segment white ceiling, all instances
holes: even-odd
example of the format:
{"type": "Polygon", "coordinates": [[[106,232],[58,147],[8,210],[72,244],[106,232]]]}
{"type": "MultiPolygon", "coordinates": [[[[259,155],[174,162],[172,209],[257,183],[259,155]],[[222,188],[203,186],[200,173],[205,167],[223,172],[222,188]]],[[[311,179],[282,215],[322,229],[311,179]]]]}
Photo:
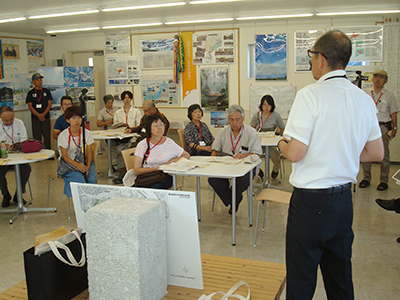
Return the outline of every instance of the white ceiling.
{"type": "MultiPolygon", "coordinates": [[[[339,11],[400,9],[400,0],[364,0],[360,1],[338,0],[304,0],[300,1],[292,0],[245,0],[236,2],[195,5],[187,4],[183,6],[110,12],[101,12],[94,14],[53,18],[30,20],[0,24],[0,32],[13,34],[46,35],[46,29],[63,29],[96,26],[103,26],[121,24],[132,24],[164,21],[208,19],[223,17],[234,17],[254,15],[263,15],[339,11]]],[[[125,1],[83,0],[0,0],[1,7],[0,20],[16,17],[90,9],[96,9],[110,7],[140,5],[164,2],[174,2],[178,0],[145,0],[125,1]]],[[[235,21],[235,26],[247,21],[235,21]]],[[[162,25],[164,31],[169,25],[162,25]]],[[[315,16],[312,18],[320,18],[315,16]]]]}

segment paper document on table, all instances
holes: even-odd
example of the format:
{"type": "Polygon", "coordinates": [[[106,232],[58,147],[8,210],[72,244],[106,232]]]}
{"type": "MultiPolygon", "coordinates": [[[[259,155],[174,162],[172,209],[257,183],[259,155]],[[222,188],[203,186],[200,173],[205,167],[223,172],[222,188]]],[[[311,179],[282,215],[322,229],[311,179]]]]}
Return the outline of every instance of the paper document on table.
{"type": "Polygon", "coordinates": [[[47,154],[43,153],[35,153],[31,154],[26,154],[24,155],[25,159],[29,160],[40,159],[47,159],[50,157],[47,154]]]}
{"type": "Polygon", "coordinates": [[[241,162],[243,160],[241,159],[236,159],[231,156],[208,156],[210,157],[206,157],[204,161],[206,161],[210,163],[214,163],[231,164],[237,164],[241,162]]]}
{"type": "Polygon", "coordinates": [[[274,131],[271,131],[267,132],[259,132],[258,134],[260,138],[269,138],[276,137],[275,133],[274,131]]]}
{"type": "Polygon", "coordinates": [[[4,165],[9,161],[11,161],[11,159],[0,159],[0,165],[4,165]]]}
{"type": "Polygon", "coordinates": [[[260,157],[258,155],[254,154],[250,155],[243,159],[243,162],[246,163],[252,164],[253,163],[257,163],[261,161],[260,157]]]}
{"type": "Polygon", "coordinates": [[[200,162],[196,162],[189,160],[185,158],[181,158],[179,161],[167,165],[163,165],[159,166],[159,169],[164,171],[166,172],[170,171],[181,172],[187,172],[197,167],[204,165],[204,163],[200,162]]]}

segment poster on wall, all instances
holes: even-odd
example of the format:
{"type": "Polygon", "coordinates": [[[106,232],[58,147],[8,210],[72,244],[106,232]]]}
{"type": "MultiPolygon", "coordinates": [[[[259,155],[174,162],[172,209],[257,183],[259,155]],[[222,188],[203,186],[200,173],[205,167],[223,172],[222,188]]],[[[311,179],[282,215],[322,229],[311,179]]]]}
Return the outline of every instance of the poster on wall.
{"type": "Polygon", "coordinates": [[[219,111],[224,110],[229,106],[229,67],[215,67],[213,68],[200,68],[201,94],[201,106],[207,110],[219,111]]]}
{"type": "Polygon", "coordinates": [[[210,124],[216,128],[224,128],[222,127],[229,125],[227,113],[226,111],[211,111],[210,114],[210,124]]]}
{"type": "Polygon", "coordinates": [[[66,88],[69,87],[93,87],[94,85],[94,71],[93,67],[86,66],[84,67],[64,67],[64,85],[66,88]]]}
{"type": "Polygon", "coordinates": [[[363,62],[382,62],[383,46],[383,26],[355,26],[349,27],[343,26],[345,27],[334,27],[333,30],[339,30],[345,33],[350,39],[352,43],[352,54],[349,65],[364,65],[363,62]]]}
{"type": "Polygon", "coordinates": [[[192,39],[193,32],[182,32],[181,35],[183,40],[185,57],[184,55],[185,65],[185,69],[182,73],[182,94],[183,92],[182,99],[182,107],[188,107],[193,104],[198,103],[197,75],[196,67],[193,63],[193,54],[192,50],[193,50],[192,44],[193,38],[192,39]]]}
{"type": "Polygon", "coordinates": [[[133,56],[122,56],[108,57],[106,58],[107,62],[106,64],[107,70],[107,75],[108,85],[138,85],[140,82],[141,71],[139,67],[139,55],[133,56]]]}
{"type": "Polygon", "coordinates": [[[32,87],[30,82],[31,76],[30,74],[20,74],[16,75],[12,75],[10,79],[11,79],[13,90],[14,111],[28,110],[28,106],[26,103],[26,96],[29,91],[32,87]]]}
{"type": "Polygon", "coordinates": [[[13,108],[13,90],[12,83],[10,82],[0,82],[0,107],[7,106],[13,108]]]}
{"type": "MultiPolygon", "coordinates": [[[[2,52],[3,62],[2,60],[3,72],[4,78],[10,78],[11,76],[23,73],[21,66],[20,54],[19,51],[15,50],[17,55],[15,56],[10,56],[8,52],[7,58],[5,55],[5,52],[8,47],[8,51],[14,47],[14,49],[20,49],[20,40],[18,39],[6,38],[1,38],[2,46],[2,52]],[[17,48],[15,47],[18,46],[17,48]]],[[[24,71],[27,72],[28,70],[24,71]]]]}
{"type": "Polygon", "coordinates": [[[130,54],[130,35],[128,31],[123,31],[114,33],[106,34],[105,37],[105,48],[106,54],[116,54],[114,53],[123,54],[130,54]]]}
{"type": "Polygon", "coordinates": [[[287,37],[286,33],[278,33],[280,34],[275,34],[255,35],[255,69],[256,73],[255,78],[257,80],[287,80],[287,37]]]}
{"type": "Polygon", "coordinates": [[[174,81],[173,75],[169,76],[142,76],[142,85],[143,101],[149,100],[153,100],[158,106],[180,106],[179,94],[179,90],[178,86],[174,81]]]}
{"type": "Polygon", "coordinates": [[[44,41],[42,40],[26,40],[26,47],[28,59],[28,72],[31,73],[35,73],[38,68],[43,67],[44,67],[44,41]]]}
{"type": "Polygon", "coordinates": [[[61,101],[61,97],[65,95],[64,76],[63,67],[50,67],[46,68],[38,68],[37,71],[39,73],[43,76],[43,87],[49,89],[53,98],[52,105],[50,112],[50,115],[52,119],[58,118],[59,115],[61,115],[61,107],[60,105],[61,101]]]}
{"type": "Polygon", "coordinates": [[[234,30],[229,31],[223,31],[195,33],[193,35],[193,63],[198,65],[203,64],[234,64],[235,50],[234,30]]]}
{"type": "Polygon", "coordinates": [[[148,40],[141,40],[140,43],[141,47],[142,63],[142,69],[160,69],[173,68],[174,58],[173,59],[174,51],[174,41],[173,37],[172,39],[148,40]]]}
{"type": "Polygon", "coordinates": [[[0,79],[3,79],[4,78],[3,63],[3,59],[2,44],[1,39],[0,41],[0,79]]]}
{"type": "Polygon", "coordinates": [[[307,50],[311,50],[317,38],[325,32],[324,30],[321,29],[317,30],[301,30],[295,31],[294,37],[295,41],[294,43],[295,47],[295,72],[310,71],[310,65],[309,63],[310,59],[307,54],[307,50]]]}

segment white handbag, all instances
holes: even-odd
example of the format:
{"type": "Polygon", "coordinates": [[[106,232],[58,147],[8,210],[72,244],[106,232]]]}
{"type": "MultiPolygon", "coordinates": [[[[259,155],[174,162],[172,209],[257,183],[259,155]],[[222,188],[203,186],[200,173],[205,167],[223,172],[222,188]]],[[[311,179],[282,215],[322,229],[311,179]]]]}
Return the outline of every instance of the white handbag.
{"type": "Polygon", "coordinates": [[[221,300],[226,300],[236,298],[236,299],[245,300],[249,300],[250,298],[250,288],[246,281],[238,281],[227,293],[221,292],[215,292],[209,295],[208,296],[203,294],[203,295],[198,298],[198,300],[212,300],[214,295],[219,294],[223,295],[223,297],[218,299],[221,300]],[[238,294],[234,294],[235,291],[239,289],[243,285],[247,286],[248,292],[247,297],[238,294]]]}

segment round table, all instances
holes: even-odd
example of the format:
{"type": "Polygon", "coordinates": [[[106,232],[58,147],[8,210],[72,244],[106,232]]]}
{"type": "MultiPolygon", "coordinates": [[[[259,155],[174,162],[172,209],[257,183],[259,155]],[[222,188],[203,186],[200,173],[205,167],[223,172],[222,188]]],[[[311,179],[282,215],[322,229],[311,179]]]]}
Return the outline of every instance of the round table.
{"type": "Polygon", "coordinates": [[[37,162],[49,159],[49,158],[54,157],[55,153],[53,150],[43,149],[41,151],[33,153],[29,153],[29,154],[21,152],[8,154],[7,159],[11,159],[5,163],[5,166],[11,165],[15,165],[15,171],[16,187],[17,197],[18,201],[17,208],[8,209],[4,209],[0,210],[0,213],[15,212],[15,215],[9,221],[11,225],[15,219],[21,214],[25,212],[34,211],[52,211],[56,212],[58,210],[55,208],[28,208],[23,206],[22,193],[22,186],[20,174],[20,165],[30,163],[37,162]],[[24,156],[32,154],[44,154],[43,157],[39,157],[30,159],[28,159],[24,156]]]}

